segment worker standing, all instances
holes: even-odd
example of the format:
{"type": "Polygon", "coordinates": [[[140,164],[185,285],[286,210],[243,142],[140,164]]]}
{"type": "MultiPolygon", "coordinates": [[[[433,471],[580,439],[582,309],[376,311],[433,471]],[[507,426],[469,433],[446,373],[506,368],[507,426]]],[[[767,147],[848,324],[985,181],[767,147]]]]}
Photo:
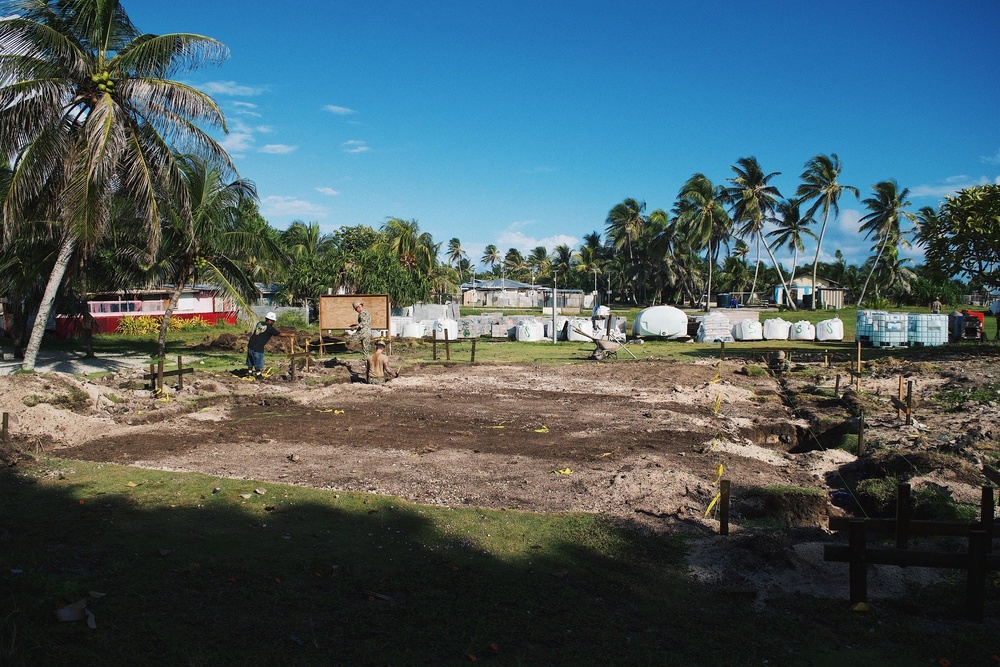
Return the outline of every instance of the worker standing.
{"type": "Polygon", "coordinates": [[[264,349],[268,341],[274,336],[283,337],[293,337],[292,333],[282,333],[273,326],[277,316],[274,312],[267,312],[264,320],[256,323],[248,341],[246,364],[248,374],[253,374],[259,381],[262,377],[264,362],[264,349]]]}
{"type": "Polygon", "coordinates": [[[372,321],[371,314],[365,309],[363,301],[356,301],[352,304],[354,309],[358,314],[358,323],[350,327],[355,330],[355,335],[360,342],[362,353],[366,359],[372,354],[372,344],[371,327],[372,321]]]}

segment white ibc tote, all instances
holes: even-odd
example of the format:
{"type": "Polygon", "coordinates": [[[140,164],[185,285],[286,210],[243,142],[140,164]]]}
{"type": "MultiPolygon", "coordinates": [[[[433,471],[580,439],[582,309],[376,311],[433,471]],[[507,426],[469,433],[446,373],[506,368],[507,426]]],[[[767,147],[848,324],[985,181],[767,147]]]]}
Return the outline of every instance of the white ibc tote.
{"type": "Polygon", "coordinates": [[[407,338],[421,338],[424,336],[426,328],[425,324],[418,322],[411,322],[405,324],[402,329],[402,337],[407,338]]]}
{"type": "Polygon", "coordinates": [[[908,341],[908,317],[907,313],[874,312],[872,318],[872,327],[871,344],[875,347],[898,347],[905,346],[908,341]]]}
{"type": "Polygon", "coordinates": [[[948,316],[944,314],[909,314],[908,321],[908,344],[913,347],[945,345],[948,341],[948,316]]]}
{"type": "Polygon", "coordinates": [[[803,320],[794,323],[790,328],[789,340],[815,340],[816,336],[816,329],[814,325],[807,321],[803,320]]]}
{"type": "Polygon", "coordinates": [[[757,320],[751,319],[746,319],[736,323],[733,327],[733,338],[738,341],[743,341],[762,340],[763,336],[761,323],[757,320]]]}
{"type": "Polygon", "coordinates": [[[515,335],[516,340],[524,342],[539,342],[545,340],[544,333],[544,327],[542,323],[535,321],[523,321],[516,326],[515,335]]]}
{"type": "Polygon", "coordinates": [[[821,341],[842,341],[844,337],[844,330],[843,323],[840,319],[836,318],[821,321],[816,325],[815,334],[816,340],[821,341]]]}
{"type": "Polygon", "coordinates": [[[762,327],[763,333],[763,338],[767,340],[788,340],[791,323],[779,317],[765,320],[762,327]]]}

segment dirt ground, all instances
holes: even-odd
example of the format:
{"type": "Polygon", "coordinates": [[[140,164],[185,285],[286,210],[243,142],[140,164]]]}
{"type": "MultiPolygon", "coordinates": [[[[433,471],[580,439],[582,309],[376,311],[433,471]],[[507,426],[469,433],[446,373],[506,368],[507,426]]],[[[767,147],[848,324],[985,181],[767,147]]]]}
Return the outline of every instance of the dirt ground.
{"type": "MultiPolygon", "coordinates": [[[[9,414],[12,439],[23,452],[41,450],[61,457],[342,490],[394,495],[416,503],[518,509],[545,512],[586,511],[609,515],[652,531],[685,531],[708,535],[719,533],[717,512],[706,512],[719,492],[719,476],[732,482],[731,536],[701,539],[690,557],[693,577],[753,588],[760,600],[779,590],[847,598],[847,565],[822,562],[827,514],[842,512],[835,502],[856,456],[825,445],[821,432],[831,424],[850,425],[850,393],[842,400],[799,400],[833,388],[836,369],[824,369],[821,361],[800,365],[781,378],[747,370],[746,362],[596,361],[559,366],[456,364],[408,367],[401,377],[382,387],[352,382],[361,366],[359,355],[347,355],[347,361],[331,360],[298,373],[295,382],[280,374],[255,383],[235,373],[197,371],[161,397],[144,387],[141,370],[127,370],[87,381],[57,373],[0,377],[0,409],[9,414]],[[758,490],[783,486],[821,489],[820,493],[776,505],[758,490]],[[744,527],[766,518],[788,527],[767,536],[744,527]]],[[[964,453],[968,465],[931,470],[911,481],[915,488],[928,484],[963,502],[979,503],[978,452],[1000,447],[998,399],[974,402],[946,414],[933,400],[919,400],[914,424],[906,427],[888,402],[902,374],[916,385],[918,398],[946,389],[977,387],[1000,382],[1000,347],[987,346],[975,361],[883,362],[865,382],[869,441],[964,453]]],[[[933,581],[936,571],[884,567],[869,580],[872,597],[901,594],[909,584],[933,581]]]]}

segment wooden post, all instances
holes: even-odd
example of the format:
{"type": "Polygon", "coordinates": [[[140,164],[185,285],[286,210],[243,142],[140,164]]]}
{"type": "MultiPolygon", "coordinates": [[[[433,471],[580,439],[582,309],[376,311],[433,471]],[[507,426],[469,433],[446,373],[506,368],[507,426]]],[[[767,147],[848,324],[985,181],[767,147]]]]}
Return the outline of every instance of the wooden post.
{"type": "Polygon", "coordinates": [[[860,339],[857,343],[857,360],[856,369],[857,373],[856,380],[856,392],[860,394],[861,381],[862,363],[861,344],[860,339]]]}
{"type": "Polygon", "coordinates": [[[725,361],[725,341],[723,340],[724,341],[720,341],[720,361],[725,361]]]}
{"type": "Polygon", "coordinates": [[[865,425],[864,412],[862,409],[859,413],[859,420],[857,438],[857,457],[860,458],[863,456],[864,444],[864,433],[865,425]]]}
{"type": "Polygon", "coordinates": [[[156,373],[156,369],[155,364],[151,363],[149,367],[150,383],[151,388],[155,391],[156,385],[156,378],[155,380],[156,373]]]}
{"type": "Polygon", "coordinates": [[[865,551],[866,545],[865,526],[864,519],[852,519],[849,524],[849,579],[850,603],[854,604],[867,601],[866,555],[865,551]]]}
{"type": "Polygon", "coordinates": [[[306,370],[309,370],[310,366],[309,346],[310,344],[308,340],[306,340],[305,345],[305,350],[306,354],[305,361],[305,366],[306,370]]]}
{"type": "Polygon", "coordinates": [[[837,374],[836,378],[834,396],[839,398],[840,394],[841,375],[837,374]]]}
{"type": "Polygon", "coordinates": [[[449,332],[447,328],[445,328],[444,331],[445,348],[446,354],[446,360],[449,361],[451,360],[450,355],[450,339],[449,332]]]}
{"type": "MultiPolygon", "coordinates": [[[[901,403],[904,398],[903,388],[904,384],[904,379],[903,375],[899,375],[898,382],[898,398],[901,403]]],[[[897,408],[897,419],[902,419],[904,415],[902,408],[897,408]]]]}
{"type": "Polygon", "coordinates": [[[906,407],[906,425],[912,425],[913,421],[912,414],[912,397],[913,381],[911,380],[907,382],[906,407]]]}
{"type": "Polygon", "coordinates": [[[824,350],[825,364],[826,368],[830,368],[831,366],[831,358],[828,350],[824,350]]]}
{"type": "Polygon", "coordinates": [[[477,340],[478,339],[474,338],[472,340],[471,359],[470,363],[475,363],[476,344],[477,340]]]}
{"type": "Polygon", "coordinates": [[[724,479],[720,481],[720,535],[725,536],[729,535],[729,519],[730,489],[731,487],[730,480],[724,479]]]}
{"type": "Polygon", "coordinates": [[[433,360],[436,361],[437,359],[437,334],[436,330],[432,330],[432,352],[433,360]]]}
{"type": "Polygon", "coordinates": [[[157,387],[159,392],[162,393],[163,387],[164,357],[159,357],[157,364],[157,387]]]}
{"type": "Polygon", "coordinates": [[[0,429],[0,439],[4,442],[9,442],[9,414],[6,412],[2,412],[2,429],[0,429]]]}
{"type": "Polygon", "coordinates": [[[985,601],[988,546],[992,538],[978,525],[969,532],[969,548],[966,599],[966,614],[968,619],[974,621],[982,621],[985,601]]]}
{"type": "Polygon", "coordinates": [[[182,356],[178,355],[177,359],[178,379],[178,390],[183,389],[183,377],[182,356]]]}
{"type": "MultiPolygon", "coordinates": [[[[988,536],[992,536],[995,522],[995,511],[994,496],[992,487],[984,485],[981,489],[981,498],[980,523],[988,536]]],[[[986,544],[987,552],[992,553],[992,539],[988,539],[986,544]]]]}
{"type": "Polygon", "coordinates": [[[900,482],[897,486],[896,527],[895,541],[897,549],[906,549],[908,545],[908,541],[910,529],[909,521],[910,519],[910,508],[911,488],[909,484],[900,482]]]}

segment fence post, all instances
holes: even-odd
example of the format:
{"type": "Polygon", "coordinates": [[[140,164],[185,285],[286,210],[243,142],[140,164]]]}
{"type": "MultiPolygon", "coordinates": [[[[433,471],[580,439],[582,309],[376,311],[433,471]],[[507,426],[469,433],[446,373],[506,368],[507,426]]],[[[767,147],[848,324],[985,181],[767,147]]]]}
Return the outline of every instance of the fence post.
{"type": "Polygon", "coordinates": [[[907,382],[906,405],[906,425],[912,425],[913,421],[912,414],[912,397],[913,381],[911,380],[907,382]]]}
{"type": "Polygon", "coordinates": [[[9,416],[7,412],[2,412],[2,430],[0,430],[0,438],[4,442],[9,442],[9,416]]]}
{"type": "Polygon", "coordinates": [[[730,494],[730,480],[724,479],[720,481],[720,535],[725,536],[729,535],[729,516],[730,494]]]}
{"type": "Polygon", "coordinates": [[[908,545],[909,529],[911,488],[908,483],[898,483],[897,488],[896,527],[895,541],[896,540],[896,549],[906,549],[908,545]]]}
{"type": "Polygon", "coordinates": [[[969,620],[976,621],[982,621],[984,608],[987,566],[987,548],[990,538],[982,528],[978,526],[969,531],[969,557],[967,575],[966,606],[966,615],[969,620]]]}
{"type": "Polygon", "coordinates": [[[471,355],[471,359],[470,363],[475,363],[476,344],[477,340],[476,338],[473,338],[472,343],[471,355]]]}
{"type": "Polygon", "coordinates": [[[854,604],[867,601],[867,586],[866,555],[865,550],[866,546],[865,523],[864,519],[852,519],[849,524],[849,577],[850,603],[854,604]]]}
{"type": "Polygon", "coordinates": [[[724,341],[720,341],[720,359],[721,361],[725,361],[725,341],[723,340],[724,341]]]}
{"type": "Polygon", "coordinates": [[[857,371],[856,380],[856,392],[860,394],[861,384],[862,361],[861,344],[860,339],[857,343],[857,350],[856,373],[857,371]]]}
{"type": "Polygon", "coordinates": [[[835,399],[840,397],[840,393],[841,375],[837,373],[836,378],[834,395],[835,399]]]}
{"type": "Polygon", "coordinates": [[[447,326],[444,330],[444,335],[446,356],[446,360],[449,361],[451,360],[450,355],[450,337],[449,332],[447,326]]]}
{"type": "Polygon", "coordinates": [[[438,360],[437,359],[437,334],[436,329],[432,331],[432,356],[434,361],[438,360]]]}
{"type": "Polygon", "coordinates": [[[183,389],[183,376],[184,376],[182,364],[182,356],[178,355],[177,359],[178,381],[178,390],[183,389]]]}
{"type": "MultiPolygon", "coordinates": [[[[898,400],[902,403],[904,399],[904,394],[903,390],[904,384],[904,379],[903,375],[899,375],[898,380],[898,400]]],[[[897,419],[902,419],[904,415],[903,409],[898,407],[897,408],[897,419]]]]}
{"type": "Polygon", "coordinates": [[[157,387],[159,392],[162,393],[163,389],[163,381],[164,361],[165,361],[163,357],[159,357],[157,364],[157,387]]]}
{"type": "Polygon", "coordinates": [[[857,457],[860,458],[863,456],[864,446],[864,440],[865,432],[864,434],[865,424],[864,412],[862,409],[859,413],[859,420],[857,438],[857,457]]]}

